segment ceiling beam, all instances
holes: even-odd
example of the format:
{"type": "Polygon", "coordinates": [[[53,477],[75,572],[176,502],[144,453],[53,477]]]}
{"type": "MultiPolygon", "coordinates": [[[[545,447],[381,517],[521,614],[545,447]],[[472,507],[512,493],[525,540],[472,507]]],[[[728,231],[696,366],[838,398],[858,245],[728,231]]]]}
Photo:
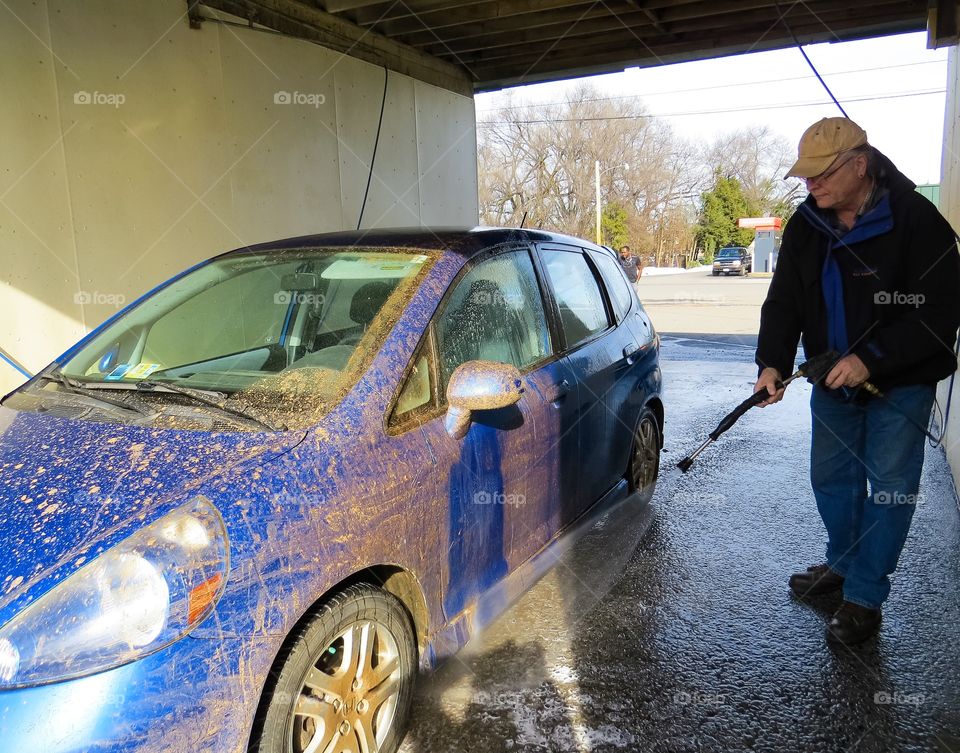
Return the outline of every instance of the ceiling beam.
{"type": "Polygon", "coordinates": [[[327,0],[323,4],[327,13],[340,13],[348,11],[379,4],[379,0],[327,0]]]}
{"type": "Polygon", "coordinates": [[[960,6],[956,0],[932,0],[929,4],[927,29],[928,33],[928,47],[934,49],[941,47],[956,45],[960,39],[960,6]]]}
{"type": "MultiPolygon", "coordinates": [[[[659,35],[642,14],[586,21],[572,26],[564,23],[529,31],[525,30],[486,35],[465,40],[427,46],[424,51],[438,56],[463,62],[471,67],[513,57],[531,59],[556,47],[568,48],[574,44],[579,50],[599,38],[628,50],[632,46],[646,45],[657,53],[663,45],[673,42],[695,42],[702,37],[701,32],[709,32],[711,40],[721,40],[726,34],[753,33],[757,40],[770,33],[782,36],[787,30],[777,22],[776,15],[762,9],[731,14],[725,18],[697,19],[673,24],[669,35],[659,35]]],[[[834,24],[842,24],[846,27],[860,20],[858,13],[846,9],[832,10],[837,5],[831,0],[805,3],[808,12],[793,19],[790,28],[829,30],[834,24]]],[[[874,0],[874,15],[887,12],[901,14],[904,3],[900,0],[874,0]]]]}
{"type": "Polygon", "coordinates": [[[423,53],[405,44],[364,29],[314,7],[292,0],[203,0],[203,4],[265,26],[292,37],[307,40],[352,57],[407,75],[411,77],[466,96],[472,96],[472,81],[464,68],[423,53]]]}
{"type": "MultiPolygon", "coordinates": [[[[408,0],[401,2],[394,0],[382,0],[375,6],[371,6],[356,19],[359,25],[371,25],[379,21],[386,22],[417,17],[426,18],[428,14],[438,13],[468,7],[472,8],[487,7],[485,18],[505,17],[515,12],[511,6],[519,5],[501,0],[487,0],[483,2],[470,2],[466,0],[408,0]]],[[[704,0],[636,0],[640,7],[656,11],[664,7],[674,7],[686,4],[702,3],[704,0]]],[[[606,2],[607,6],[615,5],[620,6],[621,2],[606,2]]],[[[563,3],[553,2],[552,7],[561,7],[563,3]]],[[[538,12],[525,10],[521,8],[519,13],[538,12]]],[[[624,3],[632,0],[623,0],[624,3]]]]}
{"type": "MultiPolygon", "coordinates": [[[[604,44],[580,46],[575,50],[564,48],[543,55],[533,52],[525,58],[517,57],[488,64],[476,62],[471,66],[480,79],[476,85],[476,92],[496,90],[501,88],[603,73],[619,72],[627,67],[646,67],[782,48],[791,46],[792,40],[779,29],[760,37],[756,28],[739,33],[697,38],[653,47],[655,55],[634,44],[630,45],[630,36],[604,40],[604,44]],[[637,53],[628,57],[623,55],[624,48],[637,53]]],[[[803,43],[858,39],[889,34],[917,31],[924,29],[924,19],[913,14],[890,12],[842,25],[838,23],[832,31],[826,31],[822,24],[800,24],[793,29],[803,43]]]]}
{"type": "MultiPolygon", "coordinates": [[[[401,35],[426,29],[440,30],[472,23],[537,14],[549,13],[562,8],[580,7],[582,13],[599,4],[591,0],[516,0],[513,2],[489,3],[477,3],[466,6],[454,12],[439,12],[435,11],[419,13],[403,19],[395,20],[387,18],[373,20],[368,22],[358,19],[360,25],[367,26],[388,35],[401,35]]],[[[605,0],[604,4],[610,9],[622,10],[625,6],[624,0],[605,0]]]]}

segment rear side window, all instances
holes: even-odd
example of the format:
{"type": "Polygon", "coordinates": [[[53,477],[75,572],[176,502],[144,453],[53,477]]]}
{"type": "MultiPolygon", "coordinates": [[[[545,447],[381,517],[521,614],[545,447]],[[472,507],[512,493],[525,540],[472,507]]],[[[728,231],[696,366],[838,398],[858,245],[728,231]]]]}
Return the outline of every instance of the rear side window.
{"type": "Polygon", "coordinates": [[[618,323],[623,320],[630,309],[633,297],[632,287],[623,274],[620,263],[607,254],[591,252],[591,257],[598,266],[611,299],[618,323]]]}
{"type": "Polygon", "coordinates": [[[594,275],[584,255],[580,252],[549,250],[543,251],[543,262],[558,306],[567,348],[571,348],[595,334],[604,330],[610,325],[604,300],[594,275]]]}

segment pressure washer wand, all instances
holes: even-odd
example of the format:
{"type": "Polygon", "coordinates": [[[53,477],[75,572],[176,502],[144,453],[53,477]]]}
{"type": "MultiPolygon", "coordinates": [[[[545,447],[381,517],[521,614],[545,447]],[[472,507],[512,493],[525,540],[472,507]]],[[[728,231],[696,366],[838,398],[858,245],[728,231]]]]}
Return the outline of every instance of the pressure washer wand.
{"type": "MultiPolygon", "coordinates": [[[[771,397],[767,390],[760,390],[742,402],[732,411],[725,416],[702,444],[689,455],[681,460],[678,464],[678,468],[684,473],[688,471],[699,454],[736,423],[738,419],[751,408],[771,397]]],[[[799,371],[785,380],[777,382],[777,390],[785,387],[799,375],[799,371]]]]}
{"type": "MultiPolygon", "coordinates": [[[[684,473],[688,471],[699,454],[735,424],[738,419],[751,408],[770,398],[769,392],[765,390],[759,390],[742,402],[732,411],[724,417],[701,445],[693,452],[679,462],[677,467],[684,473]]],[[[776,384],[778,390],[784,388],[797,378],[804,377],[816,381],[825,376],[841,357],[839,353],[832,351],[810,359],[799,366],[798,371],[776,384]]]]}

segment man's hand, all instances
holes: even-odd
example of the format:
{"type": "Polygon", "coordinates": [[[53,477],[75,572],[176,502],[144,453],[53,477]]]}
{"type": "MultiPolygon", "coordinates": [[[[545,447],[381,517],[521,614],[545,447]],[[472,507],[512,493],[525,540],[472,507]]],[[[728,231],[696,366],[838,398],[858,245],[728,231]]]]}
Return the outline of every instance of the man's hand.
{"type": "Polygon", "coordinates": [[[782,378],[778,370],[771,367],[767,367],[762,370],[756,383],[754,389],[754,393],[758,392],[764,388],[771,397],[765,401],[759,404],[759,407],[765,407],[780,401],[783,397],[785,388],[781,387],[778,390],[777,384],[782,378]]]}
{"type": "Polygon", "coordinates": [[[831,389],[837,389],[844,386],[849,387],[857,387],[869,378],[870,372],[858,356],[850,354],[844,357],[831,369],[825,380],[825,386],[831,389]]]}

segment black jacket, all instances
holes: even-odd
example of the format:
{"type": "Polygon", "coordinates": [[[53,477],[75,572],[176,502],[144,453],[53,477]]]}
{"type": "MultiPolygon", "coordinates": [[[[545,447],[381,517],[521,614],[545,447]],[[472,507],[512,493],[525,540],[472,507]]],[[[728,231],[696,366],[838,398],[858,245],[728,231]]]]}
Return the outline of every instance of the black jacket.
{"type": "Polygon", "coordinates": [[[793,372],[798,341],[801,337],[807,359],[829,350],[827,309],[823,289],[822,272],[828,249],[832,244],[841,275],[849,353],[857,354],[869,370],[870,380],[881,389],[908,384],[931,384],[950,375],[958,367],[954,349],[960,318],[960,259],[953,230],[937,210],[888,159],[879,154],[881,167],[876,183],[889,200],[878,212],[882,215],[871,227],[861,228],[859,223],[873,213],[866,213],[840,241],[831,229],[832,212],[820,211],[810,195],[785,227],[776,270],[762,309],[756,361],[761,370],[769,365],[785,376],[793,372]]]}

